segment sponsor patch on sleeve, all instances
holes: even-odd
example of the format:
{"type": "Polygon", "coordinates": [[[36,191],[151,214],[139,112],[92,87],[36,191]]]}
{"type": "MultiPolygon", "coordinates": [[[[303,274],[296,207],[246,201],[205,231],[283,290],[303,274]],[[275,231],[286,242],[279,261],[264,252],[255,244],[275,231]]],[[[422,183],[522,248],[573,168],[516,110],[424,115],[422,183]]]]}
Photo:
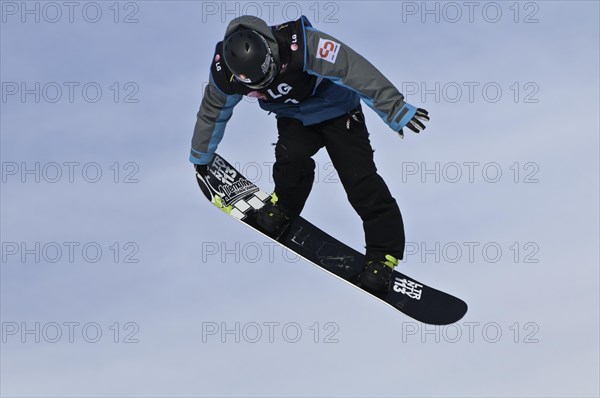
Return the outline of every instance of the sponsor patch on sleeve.
{"type": "Polygon", "coordinates": [[[341,49],[341,44],[328,39],[320,38],[319,41],[316,58],[323,59],[328,62],[335,63],[340,47],[341,49]]]}

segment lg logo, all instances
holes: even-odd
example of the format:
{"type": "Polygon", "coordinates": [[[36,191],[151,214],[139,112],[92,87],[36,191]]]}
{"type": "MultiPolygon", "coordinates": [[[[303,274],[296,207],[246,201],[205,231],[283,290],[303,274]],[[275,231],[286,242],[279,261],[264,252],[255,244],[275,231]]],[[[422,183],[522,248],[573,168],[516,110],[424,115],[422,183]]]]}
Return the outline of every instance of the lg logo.
{"type": "MultiPolygon", "coordinates": [[[[271,88],[270,90],[269,88],[268,92],[273,99],[276,99],[286,95],[289,94],[293,87],[286,83],[282,83],[277,86],[277,89],[278,93],[274,93],[271,88]]],[[[298,101],[294,99],[290,98],[283,101],[286,103],[290,102],[293,103],[298,103],[298,101]]]]}

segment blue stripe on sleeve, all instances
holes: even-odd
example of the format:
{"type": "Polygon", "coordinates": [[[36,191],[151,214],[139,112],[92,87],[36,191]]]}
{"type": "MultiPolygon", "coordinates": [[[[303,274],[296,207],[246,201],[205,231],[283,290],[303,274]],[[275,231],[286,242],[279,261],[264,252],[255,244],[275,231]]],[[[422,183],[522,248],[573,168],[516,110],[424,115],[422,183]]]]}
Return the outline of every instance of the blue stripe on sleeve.
{"type": "Polygon", "coordinates": [[[304,69],[307,73],[330,80],[336,84],[357,93],[366,104],[381,117],[384,122],[394,131],[398,131],[408,123],[416,113],[416,107],[406,103],[404,105],[394,117],[388,122],[388,115],[375,107],[373,102],[374,100],[356,89],[343,83],[340,77],[334,76],[324,76],[310,69],[304,69]],[[398,122],[396,119],[399,113],[404,112],[407,107],[408,111],[398,122]]]}
{"type": "Polygon", "coordinates": [[[215,121],[215,126],[210,139],[207,151],[206,153],[202,153],[193,149],[192,149],[189,161],[195,164],[208,164],[216,151],[218,145],[222,139],[224,134],[226,125],[232,115],[235,105],[241,101],[243,95],[231,95],[227,97],[226,102],[224,106],[215,121]]]}

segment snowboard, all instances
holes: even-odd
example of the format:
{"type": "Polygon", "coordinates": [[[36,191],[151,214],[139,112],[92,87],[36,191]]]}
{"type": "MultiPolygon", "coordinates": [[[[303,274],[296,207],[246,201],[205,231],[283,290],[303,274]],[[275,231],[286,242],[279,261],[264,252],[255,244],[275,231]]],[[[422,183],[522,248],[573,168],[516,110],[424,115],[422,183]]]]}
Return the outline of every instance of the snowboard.
{"type": "Polygon", "coordinates": [[[196,178],[201,190],[209,201],[225,213],[259,232],[329,273],[353,285],[362,291],[382,301],[408,316],[423,323],[435,325],[446,325],[459,321],[467,312],[467,304],[462,300],[449,294],[428,286],[394,269],[388,292],[378,296],[361,288],[358,278],[365,264],[365,258],[363,254],[339,241],[302,217],[295,218],[278,236],[269,236],[256,222],[256,212],[270,199],[270,195],[251,182],[222,157],[216,154],[207,166],[207,172],[205,176],[196,173],[196,178]]]}

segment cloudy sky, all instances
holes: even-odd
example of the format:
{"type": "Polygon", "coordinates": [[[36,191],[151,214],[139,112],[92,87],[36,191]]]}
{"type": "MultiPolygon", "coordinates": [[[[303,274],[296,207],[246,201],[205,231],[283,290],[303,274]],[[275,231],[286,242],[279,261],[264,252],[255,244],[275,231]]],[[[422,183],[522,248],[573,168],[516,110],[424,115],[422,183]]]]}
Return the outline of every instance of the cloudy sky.
{"type": "MultiPolygon", "coordinates": [[[[597,2],[542,1],[538,2],[196,2],[192,1],[72,2],[1,2],[1,308],[1,395],[14,396],[599,396],[599,383],[599,7],[597,2]],[[441,329],[419,324],[281,249],[210,206],[199,192],[188,156],[192,131],[214,48],[230,19],[241,14],[257,15],[274,25],[306,14],[316,28],[331,34],[366,57],[406,94],[408,102],[429,110],[432,118],[424,134],[408,133],[402,142],[369,108],[365,111],[379,171],[398,201],[404,216],[408,245],[400,271],[467,300],[470,312],[459,323],[441,329]]],[[[219,152],[266,190],[270,190],[276,120],[248,99],[237,106],[219,152]]],[[[358,250],[365,244],[360,221],[347,201],[325,151],[317,153],[318,176],[303,216],[358,250]]]]}

